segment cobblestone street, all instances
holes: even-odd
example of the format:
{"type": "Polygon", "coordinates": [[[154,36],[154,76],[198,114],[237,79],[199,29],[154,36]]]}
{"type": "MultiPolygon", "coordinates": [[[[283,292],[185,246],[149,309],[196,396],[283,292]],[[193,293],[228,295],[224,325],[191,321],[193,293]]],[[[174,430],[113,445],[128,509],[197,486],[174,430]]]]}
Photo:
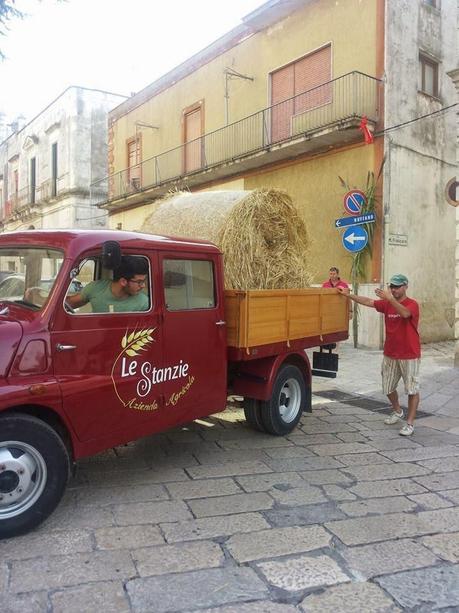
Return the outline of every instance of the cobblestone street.
{"type": "Polygon", "coordinates": [[[454,343],[441,343],[423,346],[420,412],[412,438],[399,437],[400,425],[386,426],[387,401],[380,391],[380,351],[356,350],[348,343],[340,344],[340,371],[336,380],[313,378],[313,413],[304,415],[298,428],[286,438],[263,435],[246,426],[241,409],[234,409],[81,461],[59,508],[39,529],[25,536],[0,542],[0,609],[2,613],[150,612],[218,611],[222,613],[371,612],[459,610],[459,379],[453,364],[454,343]]]}

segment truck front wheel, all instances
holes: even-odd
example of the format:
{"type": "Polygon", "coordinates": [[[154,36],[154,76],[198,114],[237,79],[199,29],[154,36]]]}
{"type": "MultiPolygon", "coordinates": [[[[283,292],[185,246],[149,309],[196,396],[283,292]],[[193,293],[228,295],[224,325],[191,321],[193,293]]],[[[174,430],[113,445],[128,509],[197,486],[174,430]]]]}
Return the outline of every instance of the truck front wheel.
{"type": "Polygon", "coordinates": [[[0,538],[7,538],[24,533],[41,523],[56,507],[64,493],[68,478],[70,462],[68,450],[59,435],[46,423],[32,416],[21,414],[6,414],[0,418],[0,538]]]}
{"type": "Polygon", "coordinates": [[[297,366],[285,364],[278,371],[273,387],[273,391],[270,399],[261,403],[261,416],[266,433],[277,435],[284,435],[289,433],[295,428],[299,421],[306,404],[306,387],[304,379],[301,372],[297,366]]]}

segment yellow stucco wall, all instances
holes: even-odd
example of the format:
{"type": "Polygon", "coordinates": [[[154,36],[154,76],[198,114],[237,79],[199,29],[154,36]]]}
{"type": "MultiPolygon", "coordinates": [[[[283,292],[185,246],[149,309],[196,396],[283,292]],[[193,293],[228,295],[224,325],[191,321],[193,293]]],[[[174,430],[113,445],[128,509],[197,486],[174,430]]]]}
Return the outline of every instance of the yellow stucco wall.
{"type": "MultiPolygon", "coordinates": [[[[135,122],[140,121],[160,127],[158,131],[150,128],[137,128],[142,135],[142,161],[176,147],[182,143],[182,110],[200,101],[204,103],[204,132],[208,133],[224,126],[225,121],[224,74],[225,67],[230,67],[239,72],[254,78],[254,82],[236,79],[229,80],[229,122],[236,121],[269,106],[269,72],[287,64],[328,43],[332,44],[332,78],[357,70],[373,76],[376,72],[376,56],[377,0],[317,0],[272,26],[251,36],[121,118],[114,123],[114,172],[125,169],[127,165],[126,150],[126,140],[136,135],[135,122]]],[[[169,153],[168,164],[180,163],[179,154],[169,153]]],[[[146,166],[145,173],[153,172],[146,166]]]]}
{"type": "Polygon", "coordinates": [[[200,191],[207,191],[230,190],[242,190],[246,189],[245,186],[245,182],[244,178],[236,179],[220,183],[217,185],[210,186],[205,188],[205,190],[197,190],[200,191]]]}
{"type": "Polygon", "coordinates": [[[341,239],[342,230],[335,229],[335,219],[345,216],[343,202],[346,189],[342,187],[338,175],[342,177],[352,188],[365,189],[367,172],[373,170],[375,146],[365,145],[289,165],[279,169],[245,178],[245,189],[266,188],[275,188],[287,191],[298,208],[307,226],[311,243],[308,264],[314,273],[314,283],[319,283],[328,278],[328,271],[331,266],[337,266],[340,270],[342,278],[349,280],[352,257],[343,247],[341,239]]]}
{"type": "Polygon", "coordinates": [[[140,231],[145,220],[152,212],[152,206],[151,204],[128,209],[114,213],[109,216],[109,229],[120,229],[128,231],[140,231]]]}

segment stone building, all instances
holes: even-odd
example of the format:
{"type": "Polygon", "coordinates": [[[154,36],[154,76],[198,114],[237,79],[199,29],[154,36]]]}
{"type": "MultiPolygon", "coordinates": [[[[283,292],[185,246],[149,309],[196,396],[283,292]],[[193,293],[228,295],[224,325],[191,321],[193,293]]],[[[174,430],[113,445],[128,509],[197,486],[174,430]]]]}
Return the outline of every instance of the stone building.
{"type": "MultiPolygon", "coordinates": [[[[455,109],[456,117],[456,158],[457,164],[455,177],[448,182],[447,187],[446,196],[450,204],[456,208],[456,215],[455,234],[456,240],[455,263],[455,336],[456,340],[455,351],[455,365],[459,368],[459,193],[458,189],[459,185],[459,176],[457,173],[459,165],[459,106],[459,69],[459,52],[455,67],[448,74],[454,83],[456,90],[456,105],[455,109]]],[[[459,51],[459,13],[457,19],[457,48],[459,51]]]]}
{"type": "Polygon", "coordinates": [[[0,228],[4,231],[30,228],[80,228],[105,227],[106,217],[103,211],[96,210],[89,205],[90,184],[106,174],[107,160],[107,116],[109,110],[122,101],[126,97],[106,92],[78,87],[69,87],[33,119],[24,126],[17,126],[15,131],[0,144],[0,228]]]}

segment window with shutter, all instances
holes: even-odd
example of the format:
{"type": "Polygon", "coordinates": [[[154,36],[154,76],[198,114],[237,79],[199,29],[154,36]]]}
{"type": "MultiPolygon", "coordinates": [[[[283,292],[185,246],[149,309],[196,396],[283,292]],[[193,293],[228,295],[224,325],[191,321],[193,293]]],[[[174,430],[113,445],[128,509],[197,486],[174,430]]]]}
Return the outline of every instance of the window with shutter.
{"type": "Polygon", "coordinates": [[[202,164],[202,159],[201,150],[202,144],[201,140],[202,132],[202,113],[201,106],[184,113],[184,138],[185,148],[184,159],[185,173],[201,168],[202,164]]]}
{"type": "Polygon", "coordinates": [[[438,97],[439,90],[438,63],[431,59],[420,53],[419,58],[419,90],[426,94],[434,97],[438,97]]]}
{"type": "Polygon", "coordinates": [[[141,185],[141,175],[140,152],[140,138],[136,137],[127,141],[128,174],[128,187],[132,190],[140,189],[141,185]]]}
{"type": "Polygon", "coordinates": [[[291,121],[292,117],[328,103],[332,102],[331,69],[331,46],[329,45],[271,73],[271,104],[273,105],[271,119],[271,134],[272,142],[278,142],[291,136],[291,121]]]}

